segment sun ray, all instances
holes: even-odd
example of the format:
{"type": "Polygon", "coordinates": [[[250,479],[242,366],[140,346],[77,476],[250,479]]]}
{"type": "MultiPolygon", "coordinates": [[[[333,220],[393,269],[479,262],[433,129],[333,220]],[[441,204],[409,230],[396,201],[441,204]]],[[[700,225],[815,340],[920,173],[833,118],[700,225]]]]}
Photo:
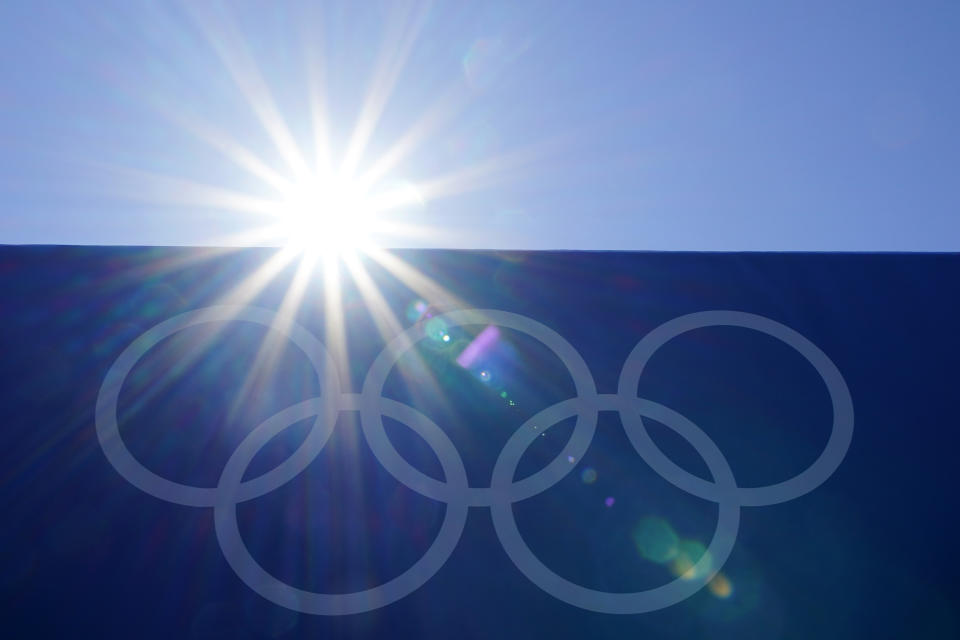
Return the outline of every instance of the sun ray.
{"type": "Polygon", "coordinates": [[[287,266],[298,257],[299,251],[292,247],[284,247],[280,249],[263,264],[219,299],[216,304],[241,307],[249,303],[254,298],[287,266]]]}
{"type": "Polygon", "coordinates": [[[419,189],[411,183],[401,183],[379,192],[369,192],[366,198],[367,208],[373,213],[380,213],[412,205],[424,205],[424,199],[419,189]]]}
{"type": "Polygon", "coordinates": [[[423,3],[413,9],[399,13],[387,21],[388,27],[392,32],[385,37],[381,49],[379,62],[345,154],[342,165],[345,175],[353,176],[383,111],[403,70],[427,16],[429,4],[423,3]]]}
{"type": "Polygon", "coordinates": [[[283,227],[279,224],[264,225],[218,236],[212,239],[212,243],[239,247],[276,247],[283,243],[283,227]]]}
{"type": "MultiPolygon", "coordinates": [[[[388,343],[403,330],[402,325],[390,308],[383,294],[356,255],[352,254],[344,257],[344,261],[379,332],[384,342],[388,343]]],[[[408,385],[410,392],[417,398],[421,399],[428,396],[435,399],[443,397],[439,385],[427,364],[415,348],[409,352],[414,359],[405,371],[402,366],[397,369],[408,385]]]]}
{"type": "Polygon", "coordinates": [[[275,371],[277,362],[282,355],[287,340],[286,336],[290,328],[294,323],[310,281],[314,274],[317,256],[313,253],[302,256],[293,278],[285,293],[276,314],[273,326],[276,330],[267,332],[259,347],[235,400],[227,413],[230,419],[243,407],[243,403],[249,398],[251,390],[255,388],[257,383],[270,378],[275,371]]]}
{"type": "MultiPolygon", "coordinates": [[[[188,112],[180,102],[173,104],[166,95],[143,87],[143,78],[118,70],[117,77],[112,77],[111,87],[129,100],[142,102],[163,119],[179,127],[221,154],[230,161],[247,172],[278,190],[283,190],[289,187],[289,180],[267,164],[262,158],[241,144],[234,138],[199,116],[188,112]]],[[[169,79],[152,68],[148,68],[151,84],[161,85],[169,79]]]]}
{"type": "Polygon", "coordinates": [[[177,251],[163,257],[152,257],[149,262],[137,265],[128,265],[121,271],[111,277],[111,284],[118,285],[122,284],[139,283],[146,279],[155,278],[159,276],[171,274],[194,265],[236,252],[237,248],[233,246],[219,246],[185,251],[177,251]]]}
{"type": "Polygon", "coordinates": [[[403,248],[399,246],[401,239],[414,239],[418,240],[417,246],[428,240],[438,242],[444,237],[443,231],[433,226],[409,223],[400,221],[380,220],[377,225],[377,229],[371,233],[372,237],[385,244],[389,244],[396,248],[403,248]]]}
{"type": "Polygon", "coordinates": [[[359,179],[365,185],[375,184],[392,170],[406,157],[431,133],[435,131],[445,123],[462,108],[466,101],[468,95],[462,86],[455,86],[447,91],[445,95],[440,99],[386,151],[378,157],[373,166],[361,175],[359,179]]]}
{"type": "Polygon", "coordinates": [[[385,298],[379,288],[364,267],[355,253],[351,253],[343,256],[343,261],[356,285],[375,324],[382,338],[387,342],[402,331],[402,326],[396,316],[391,310],[385,298]]]}
{"type": "Polygon", "coordinates": [[[268,85],[262,76],[240,30],[226,7],[215,16],[211,14],[210,6],[203,3],[189,3],[187,7],[194,20],[216,53],[266,131],[278,152],[296,176],[306,175],[309,171],[299,148],[285,121],[275,103],[268,85]]]}
{"type": "Polygon", "coordinates": [[[465,302],[450,291],[440,285],[421,271],[390,252],[378,247],[373,247],[365,251],[367,255],[386,269],[388,273],[397,278],[430,304],[438,305],[443,308],[462,308],[467,306],[465,302]]]}
{"type": "Polygon", "coordinates": [[[554,157],[570,152],[577,140],[582,140],[583,131],[571,131],[523,146],[465,167],[418,182],[418,187],[425,200],[435,200],[485,188],[497,184],[502,184],[523,175],[521,169],[525,169],[546,158],[554,157]]]}
{"type": "Polygon", "coordinates": [[[346,330],[342,298],[342,287],[340,273],[340,262],[339,257],[331,253],[322,255],[323,299],[322,311],[325,325],[325,345],[336,366],[336,370],[343,373],[348,378],[344,381],[348,388],[350,383],[349,379],[350,371],[347,345],[346,330]]]}
{"type": "Polygon", "coordinates": [[[202,183],[186,179],[138,169],[88,161],[87,165],[96,168],[99,174],[110,180],[101,180],[103,184],[109,183],[109,193],[113,196],[136,202],[158,205],[164,204],[196,207],[241,213],[275,216],[277,208],[275,201],[253,196],[234,190],[202,183]]]}
{"type": "Polygon", "coordinates": [[[183,111],[157,106],[165,118],[184,129],[256,178],[280,191],[290,188],[290,181],[272,168],[257,155],[242,145],[232,137],[196,116],[189,115],[183,111]]]}
{"type": "Polygon", "coordinates": [[[317,172],[321,174],[329,174],[332,169],[332,156],[325,91],[323,89],[326,76],[318,34],[323,33],[322,12],[316,10],[315,5],[309,4],[306,19],[302,21],[301,39],[306,69],[306,82],[314,147],[314,159],[317,172]]]}
{"type": "MultiPolygon", "coordinates": [[[[278,251],[262,265],[225,295],[212,304],[217,305],[231,305],[238,309],[246,305],[276,277],[278,273],[296,257],[297,253],[292,249],[286,248],[278,251]]],[[[191,343],[191,350],[177,363],[177,370],[182,371],[190,367],[195,362],[206,354],[209,346],[220,334],[222,327],[191,343]]],[[[131,410],[135,410],[165,390],[177,376],[169,375],[154,380],[147,391],[141,395],[131,410]]],[[[224,325],[230,321],[228,317],[220,322],[224,325]]]]}
{"type": "Polygon", "coordinates": [[[419,187],[425,199],[434,200],[484,188],[504,179],[507,174],[517,175],[517,169],[522,168],[545,156],[546,146],[537,145],[516,150],[512,152],[491,158],[483,162],[428,179],[419,183],[419,187]]]}

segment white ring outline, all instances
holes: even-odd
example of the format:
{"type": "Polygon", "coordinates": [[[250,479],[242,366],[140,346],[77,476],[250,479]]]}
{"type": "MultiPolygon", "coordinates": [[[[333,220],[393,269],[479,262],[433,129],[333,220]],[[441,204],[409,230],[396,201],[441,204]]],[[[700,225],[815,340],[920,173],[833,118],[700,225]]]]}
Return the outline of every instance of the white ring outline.
{"type": "MultiPolygon", "coordinates": [[[[424,337],[422,329],[416,325],[399,334],[389,342],[374,361],[364,381],[361,396],[361,425],[368,444],[380,463],[394,478],[426,496],[439,501],[449,502],[450,486],[425,475],[404,459],[391,444],[386,434],[376,401],[382,395],[383,387],[391,370],[402,355],[424,337]]],[[[470,309],[449,312],[436,317],[448,327],[471,325],[496,325],[525,333],[547,346],[564,364],[572,377],[578,398],[596,397],[596,384],[584,360],[568,341],[548,327],[528,317],[506,311],[486,309],[470,309]]],[[[568,474],[572,469],[567,459],[571,456],[579,460],[589,447],[595,432],[597,421],[597,411],[588,405],[578,412],[573,433],[561,452],[545,467],[512,485],[508,493],[510,500],[520,500],[544,491],[568,474]]],[[[472,506],[487,506],[506,497],[495,493],[491,488],[468,488],[469,493],[463,499],[472,506]]]]}
{"type": "Polygon", "coordinates": [[[98,395],[96,411],[97,436],[107,458],[123,477],[146,493],[177,504],[213,507],[216,533],[226,559],[238,576],[252,589],[276,604],[305,613],[339,615],[369,611],[393,602],[416,590],[441,568],[460,540],[469,506],[490,506],[497,536],[512,562],[529,580],[558,599],[581,608],[604,613],[642,613],[670,606],[694,594],[721,569],[735,543],[740,507],[774,504],[801,496],[823,483],[841,463],[852,439],[853,409],[849,391],[837,367],[820,349],[796,331],[763,316],[735,311],[710,311],[688,314],[662,324],[642,338],[629,354],[620,375],[617,394],[597,394],[593,377],[579,353],[555,331],[525,316],[498,310],[461,310],[438,316],[450,325],[493,324],[518,330],[539,339],[559,357],[573,377],[578,396],[544,408],[513,434],[498,457],[489,487],[469,487],[462,459],[445,432],[418,410],[380,395],[387,376],[400,357],[423,337],[415,326],[394,338],[373,362],[360,394],[342,394],[334,362],[322,344],[297,323],[277,323],[277,314],[261,308],[215,306],[182,313],[149,329],[125,349],[107,372],[98,395]],[[123,444],[117,423],[117,402],[124,380],[141,357],[162,339],[197,323],[234,320],[252,322],[283,332],[308,356],[320,379],[324,393],[277,412],[248,434],[230,457],[215,488],[195,487],[163,479],[140,464],[123,444]],[[439,535],[421,558],[398,577],[368,590],[341,595],[302,591],[271,576],[253,559],[241,538],[236,517],[237,503],[258,497],[290,481],[315,459],[329,438],[341,410],[360,410],[362,432],[378,460],[395,479],[418,493],[447,504],[439,535]],[[573,469],[563,462],[569,454],[581,458],[591,444],[600,410],[618,410],[631,445],[652,469],[683,491],[719,504],[720,515],[713,539],[697,567],[711,569],[695,580],[676,580],[656,588],[632,593],[601,592],[570,583],[541,564],[523,541],[512,515],[512,504],[551,488],[573,469]],[[834,411],[833,430],[824,451],[811,466],[790,480],[764,487],[739,488],[720,449],[699,427],[672,409],[634,395],[644,366],[657,349],[672,338],[692,329],[720,325],[740,326],[764,332],[792,346],[813,365],[828,387],[834,411]],[[548,428],[571,415],[578,416],[574,432],[563,451],[548,466],[517,482],[513,478],[519,458],[537,434],[527,427],[534,420],[548,428]],[[314,415],[318,416],[307,438],[287,460],[257,478],[243,482],[243,473],[261,446],[291,424],[314,415]],[[390,443],[382,423],[383,414],[405,423],[427,441],[441,462],[445,481],[434,480],[408,463],[390,443]],[[650,438],[641,420],[644,414],[671,428],[693,445],[709,467],[713,483],[697,477],[672,462],[650,438]]]}
{"type": "MultiPolygon", "coordinates": [[[[739,526],[740,507],[735,498],[736,485],[732,471],[716,444],[689,419],[663,405],[639,398],[628,399],[614,394],[604,394],[596,398],[598,409],[643,413],[677,432],[700,453],[716,481],[726,490],[723,501],[718,502],[719,516],[714,534],[704,554],[690,570],[697,577],[689,578],[685,574],[659,587],[630,593],[598,591],[569,581],[552,571],[536,557],[522,538],[513,515],[511,503],[502,502],[491,505],[491,513],[495,529],[502,546],[518,570],[541,589],[558,599],[583,609],[606,614],[639,614],[666,608],[693,595],[713,578],[727,560],[733,548],[739,526]]],[[[511,481],[522,454],[536,439],[538,433],[520,429],[511,437],[497,461],[493,475],[494,486],[498,488],[511,481]]],[[[652,445],[652,440],[641,448],[631,442],[643,460],[652,445]]],[[[553,406],[567,405],[565,409],[576,405],[568,401],[553,406]]],[[[563,419],[569,416],[567,411],[558,412],[563,419]]],[[[557,422],[553,421],[543,427],[548,429],[557,422]]]]}
{"type": "MultiPolygon", "coordinates": [[[[275,604],[304,613],[319,615],[345,615],[367,612],[387,605],[415,591],[440,570],[456,547],[466,523],[468,508],[466,504],[447,503],[443,523],[434,541],[420,559],[398,576],[382,584],[362,591],[334,594],[307,591],[285,583],[267,572],[253,557],[243,541],[238,527],[236,503],[225,501],[214,506],[214,519],[216,535],[224,556],[238,577],[252,589],[275,604]]],[[[250,462],[263,445],[284,429],[311,415],[319,415],[323,401],[317,397],[279,412],[253,430],[236,449],[225,466],[218,484],[220,492],[235,492],[242,484],[242,478],[250,462]]],[[[380,398],[381,410],[412,428],[432,446],[437,442],[453,448],[453,443],[433,421],[409,406],[387,398],[380,398]]],[[[443,455],[435,449],[447,480],[467,488],[466,472],[458,455],[454,458],[460,465],[450,463],[451,455],[443,455]]],[[[332,432],[332,425],[326,429],[327,435],[332,432]]]]}
{"type": "MultiPolygon", "coordinates": [[[[217,489],[213,487],[198,487],[180,483],[161,477],[141,464],[126,447],[120,434],[117,419],[117,405],[122,386],[133,367],[152,348],[162,340],[190,326],[209,322],[242,321],[261,325],[284,334],[301,349],[310,361],[321,383],[323,397],[340,398],[340,382],[333,359],[322,344],[308,331],[296,322],[278,323],[276,313],[262,308],[218,305],[185,312],[160,323],[143,333],[120,354],[108,371],[98,393],[95,415],[96,431],[101,448],[112,465],[127,481],[144,492],[171,503],[197,507],[211,507],[218,503],[217,489]]],[[[281,464],[260,476],[244,482],[237,499],[248,500],[269,493],[300,473],[319,454],[318,441],[322,436],[322,431],[315,428],[323,420],[319,415],[314,427],[297,450],[281,464]]],[[[334,404],[334,410],[331,417],[336,417],[337,412],[334,404]]]]}
{"type": "MultiPolygon", "coordinates": [[[[618,386],[618,394],[623,397],[635,396],[644,367],[655,352],[671,339],[691,330],[716,326],[731,326],[751,329],[778,339],[794,349],[812,365],[825,384],[831,399],[833,415],[831,435],[821,454],[807,469],[792,478],[775,484],[758,487],[738,487],[739,502],[743,506],[767,506],[791,500],[810,492],[829,478],[845,458],[852,439],[854,419],[852,398],[843,376],[829,357],[807,338],[789,327],[763,316],[739,311],[712,310],[680,316],[660,325],[645,335],[629,354],[622,368],[618,386]]],[[[710,501],[717,501],[716,489],[713,484],[688,472],[677,465],[648,438],[644,443],[653,447],[648,462],[654,470],[683,491],[710,501]]],[[[641,434],[647,434],[641,415],[628,414],[623,416],[624,424],[635,428],[626,431],[631,440],[641,434]]]]}

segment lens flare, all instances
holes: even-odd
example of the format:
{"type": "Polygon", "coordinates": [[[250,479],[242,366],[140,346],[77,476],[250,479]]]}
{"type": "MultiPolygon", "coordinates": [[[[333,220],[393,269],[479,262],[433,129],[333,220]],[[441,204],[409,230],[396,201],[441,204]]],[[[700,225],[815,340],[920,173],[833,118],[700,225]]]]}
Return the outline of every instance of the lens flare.
{"type": "Polygon", "coordinates": [[[694,540],[680,540],[677,546],[677,553],[671,562],[670,567],[673,574],[685,580],[694,580],[708,575],[712,569],[713,565],[712,559],[703,544],[694,540]]]}
{"type": "Polygon", "coordinates": [[[499,329],[493,325],[489,325],[472,341],[468,345],[457,358],[457,362],[461,367],[468,368],[484,353],[490,349],[495,344],[499,337],[499,329]]]}
{"type": "Polygon", "coordinates": [[[715,577],[708,583],[708,588],[712,594],[721,599],[728,599],[733,593],[733,586],[730,580],[722,573],[717,573],[715,577]]]}
{"type": "Polygon", "coordinates": [[[643,558],[661,564],[665,563],[675,558],[679,552],[679,538],[669,523],[662,518],[651,516],[642,518],[633,531],[633,541],[638,551],[643,558]]]}
{"type": "Polygon", "coordinates": [[[444,338],[450,335],[447,332],[448,326],[446,322],[440,318],[434,317],[427,321],[424,327],[425,334],[432,340],[438,342],[449,342],[449,339],[445,341],[444,338]]]}
{"type": "Polygon", "coordinates": [[[418,299],[408,305],[405,315],[407,319],[410,323],[414,323],[420,320],[427,311],[427,304],[422,300],[418,299]]]}

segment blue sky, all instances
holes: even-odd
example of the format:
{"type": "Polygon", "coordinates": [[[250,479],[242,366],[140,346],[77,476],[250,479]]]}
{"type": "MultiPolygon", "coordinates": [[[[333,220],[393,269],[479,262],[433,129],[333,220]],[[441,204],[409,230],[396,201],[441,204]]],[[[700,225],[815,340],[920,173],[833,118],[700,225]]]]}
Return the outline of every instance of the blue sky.
{"type": "Polygon", "coordinates": [[[381,245],[418,247],[721,250],[960,250],[960,37],[960,5],[949,2],[666,2],[342,3],[240,2],[156,3],[104,2],[3,2],[0,13],[0,243],[137,244],[271,243],[251,232],[264,226],[266,202],[289,201],[286,184],[304,184],[325,158],[336,179],[386,166],[371,187],[375,193],[415,193],[376,218],[388,224],[373,234],[381,245]]]}

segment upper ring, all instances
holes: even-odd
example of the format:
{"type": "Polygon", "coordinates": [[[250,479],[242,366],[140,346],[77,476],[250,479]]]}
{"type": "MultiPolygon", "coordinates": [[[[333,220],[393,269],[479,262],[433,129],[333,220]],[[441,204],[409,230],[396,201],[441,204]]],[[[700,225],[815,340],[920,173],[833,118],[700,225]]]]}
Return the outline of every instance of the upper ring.
{"type": "Polygon", "coordinates": [[[218,488],[200,487],[179,483],[159,476],[137,461],[121,439],[117,419],[117,403],[122,386],[133,367],[153,347],[162,340],[190,326],[209,322],[242,321],[258,324],[286,335],[304,352],[319,377],[325,409],[319,412],[308,436],[292,455],[276,467],[260,476],[243,482],[231,499],[237,501],[250,500],[274,490],[300,473],[313,460],[309,453],[321,447],[326,437],[322,424],[333,424],[339,411],[340,383],[333,360],[323,345],[310,332],[295,322],[277,322],[277,314],[263,308],[228,306],[207,307],[177,315],[153,327],[140,336],[123,351],[106,374],[97,398],[95,422],[98,439],[106,457],[118,472],[133,485],[147,493],[167,501],[188,506],[211,507],[218,503],[218,488]]]}
{"type": "MultiPolygon", "coordinates": [[[[636,397],[640,377],[649,359],[660,347],[673,338],[691,330],[713,326],[734,326],[756,330],[778,339],[792,347],[810,362],[824,381],[832,401],[833,419],[831,435],[821,455],[805,470],[792,478],[775,484],[758,487],[740,487],[736,489],[741,506],[764,506],[788,501],[808,493],[821,484],[837,469],[845,456],[851,442],[853,430],[853,405],[849,390],[839,370],[826,354],[804,336],[789,327],[763,316],[738,311],[714,310],[688,314],[669,321],[657,327],[644,336],[627,357],[621,372],[618,388],[621,397],[636,397]]],[[[674,463],[648,438],[641,415],[629,412],[620,412],[628,435],[635,447],[643,447],[650,452],[647,461],[655,471],[686,492],[718,503],[725,497],[715,484],[692,474],[674,463]]]]}
{"type": "MultiPolygon", "coordinates": [[[[587,403],[578,403],[576,425],[569,441],[555,459],[544,468],[516,483],[517,491],[523,497],[529,497],[547,489],[571,471],[571,465],[566,461],[570,455],[579,460],[587,450],[593,438],[597,421],[597,409],[590,400],[596,397],[595,382],[584,360],[572,345],[556,332],[542,324],[525,316],[500,310],[456,310],[437,317],[450,326],[492,324],[523,332],[537,339],[554,352],[570,372],[579,399],[586,399],[587,403]]],[[[422,337],[419,327],[411,327],[391,340],[373,363],[363,384],[360,413],[363,432],[372,451],[384,468],[398,480],[426,496],[442,502],[453,503],[460,502],[484,507],[497,499],[493,492],[484,488],[470,488],[458,496],[456,488],[450,489],[446,483],[427,476],[407,462],[392,445],[386,434],[379,409],[379,401],[386,379],[398,359],[422,337]]]]}

